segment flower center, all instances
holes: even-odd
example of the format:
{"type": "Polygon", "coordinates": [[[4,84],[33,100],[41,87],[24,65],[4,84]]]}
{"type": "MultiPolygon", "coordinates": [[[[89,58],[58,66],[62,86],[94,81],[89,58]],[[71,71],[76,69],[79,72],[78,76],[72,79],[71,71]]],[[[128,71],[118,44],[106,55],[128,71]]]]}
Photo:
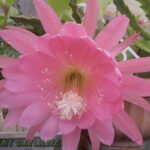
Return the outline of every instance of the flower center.
{"type": "Polygon", "coordinates": [[[61,94],[61,98],[62,98],[61,100],[56,102],[57,107],[58,111],[59,109],[60,119],[64,120],[68,119],[66,120],[71,120],[73,116],[76,116],[77,115],[79,119],[82,115],[84,111],[85,113],[87,105],[84,102],[83,98],[76,93],[70,90],[70,91],[63,94],[61,94]]]}
{"type": "Polygon", "coordinates": [[[78,67],[72,66],[74,67],[68,67],[62,70],[64,71],[60,73],[60,77],[58,81],[58,82],[60,86],[60,91],[62,91],[58,93],[54,99],[54,103],[48,103],[48,105],[52,110],[53,108],[53,113],[58,114],[62,120],[70,120],[75,116],[79,118],[80,118],[85,111],[86,111],[87,105],[85,99],[85,93],[86,86],[88,79],[88,73],[84,68],[84,70],[78,67]]]}
{"type": "Polygon", "coordinates": [[[85,81],[87,78],[87,76],[85,72],[78,68],[70,68],[66,69],[64,74],[63,77],[63,84],[64,88],[63,86],[64,91],[68,91],[71,90],[76,91],[80,94],[82,93],[84,88],[82,87],[84,86],[86,81],[85,81]]]}

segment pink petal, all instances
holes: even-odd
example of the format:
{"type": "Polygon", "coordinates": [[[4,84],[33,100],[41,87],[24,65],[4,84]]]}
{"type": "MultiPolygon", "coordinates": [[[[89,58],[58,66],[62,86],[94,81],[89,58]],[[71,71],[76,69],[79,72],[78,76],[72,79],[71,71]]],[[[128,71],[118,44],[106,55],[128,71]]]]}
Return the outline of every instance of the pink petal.
{"type": "Polygon", "coordinates": [[[117,99],[120,95],[120,91],[118,87],[120,87],[114,83],[115,82],[110,79],[103,77],[101,78],[99,78],[99,85],[96,85],[100,88],[98,89],[103,89],[101,94],[105,95],[103,96],[103,100],[104,99],[108,101],[112,101],[117,99]]]}
{"type": "Polygon", "coordinates": [[[27,135],[26,140],[32,140],[33,139],[35,134],[37,133],[35,132],[39,132],[41,128],[42,124],[39,124],[39,125],[31,127],[27,135]]]}
{"type": "Polygon", "coordinates": [[[121,15],[123,16],[120,16],[114,19],[100,32],[97,36],[95,40],[98,44],[100,48],[108,50],[111,50],[113,46],[114,47],[117,44],[125,33],[128,26],[129,20],[125,15],[121,15]]]}
{"type": "MultiPolygon", "coordinates": [[[[19,94],[21,93],[19,92],[27,92],[32,94],[33,93],[34,93],[36,97],[39,93],[40,96],[40,87],[37,86],[41,83],[39,83],[39,79],[37,75],[32,75],[32,76],[28,74],[27,76],[27,74],[23,74],[19,68],[19,65],[18,67],[13,65],[13,66],[5,68],[2,72],[5,78],[7,78],[6,83],[5,81],[4,87],[10,92],[14,93],[19,94]]],[[[15,94],[14,95],[15,97],[14,99],[18,99],[17,101],[19,101],[19,97],[22,98],[19,96],[17,95],[16,97],[15,94]]],[[[6,98],[7,99],[10,97],[5,97],[4,99],[6,98]]],[[[29,97],[31,98],[34,96],[29,97]]],[[[39,96],[38,100],[40,98],[39,96]]],[[[13,96],[13,94],[11,95],[12,96],[13,96]]]]}
{"type": "Polygon", "coordinates": [[[17,59],[4,56],[0,56],[0,68],[4,68],[13,63],[16,62],[17,59]]]}
{"type": "MultiPolygon", "coordinates": [[[[96,67],[99,67],[101,72],[103,73],[115,71],[112,69],[112,67],[114,68],[116,65],[114,61],[111,59],[113,58],[109,56],[111,55],[110,53],[106,53],[106,51],[102,51],[97,48],[96,43],[91,40],[90,38],[84,37],[80,38],[76,37],[62,36],[56,36],[58,37],[51,38],[49,42],[50,49],[51,51],[57,59],[59,66],[61,65],[76,63],[76,65],[85,66],[91,67],[92,70],[96,70],[96,67]],[[108,69],[105,67],[106,64],[110,64],[109,67],[108,71],[104,71],[108,69]],[[70,60],[70,55],[73,56],[70,60]],[[112,63],[114,65],[111,65],[112,63]],[[99,66],[100,64],[102,66],[99,66]],[[101,69],[102,67],[104,68],[102,69],[101,69]],[[97,65],[98,63],[99,65],[97,65]],[[96,59],[93,59],[94,58],[96,59]],[[77,60],[79,61],[76,61],[77,60]]],[[[108,68],[108,65],[107,66],[108,68]]]]}
{"type": "Polygon", "coordinates": [[[60,20],[56,14],[55,13],[53,9],[47,4],[42,0],[34,0],[34,4],[36,9],[41,21],[44,28],[46,32],[52,35],[58,34],[60,31],[62,25],[60,20]]]}
{"type": "MultiPolygon", "coordinates": [[[[117,113],[118,112],[122,111],[124,109],[123,100],[121,96],[120,96],[113,101],[110,101],[103,99],[99,101],[99,100],[96,95],[95,98],[93,95],[90,99],[89,97],[88,104],[89,108],[93,113],[95,117],[99,120],[103,121],[111,119],[113,115],[117,113]]],[[[90,98],[90,95],[89,96],[90,98]]]]}
{"type": "Polygon", "coordinates": [[[83,23],[83,27],[84,27],[86,31],[89,36],[93,37],[94,33],[96,29],[98,19],[98,15],[99,7],[98,9],[99,3],[98,5],[98,0],[87,0],[87,4],[86,8],[85,17],[83,23]]]}
{"type": "MultiPolygon", "coordinates": [[[[93,104],[93,107],[90,103],[90,109],[92,110],[93,108],[95,116],[97,119],[101,119],[103,122],[103,120],[107,120],[111,118],[112,118],[112,116],[114,113],[114,103],[106,102],[102,102],[99,104],[97,103],[93,104]]],[[[118,108],[120,109],[119,106],[118,108]]]]}
{"type": "Polygon", "coordinates": [[[133,35],[122,42],[113,47],[111,53],[114,55],[112,56],[117,56],[124,50],[133,42],[139,37],[140,33],[136,33],[138,34],[133,35]]]}
{"type": "Polygon", "coordinates": [[[104,108],[102,110],[98,110],[98,108],[96,108],[95,113],[96,118],[102,121],[108,120],[112,118],[112,116],[118,112],[119,110],[123,110],[123,106],[122,102],[116,103],[118,102],[114,103],[102,103],[104,104],[100,106],[104,108]],[[114,106],[115,105],[117,106],[114,106]]]}
{"type": "Polygon", "coordinates": [[[17,77],[24,74],[19,65],[18,60],[17,62],[12,64],[8,66],[2,70],[2,73],[5,78],[10,79],[19,78],[17,77]]]}
{"type": "Polygon", "coordinates": [[[68,22],[66,23],[65,23],[61,29],[61,33],[60,34],[64,36],[78,37],[87,36],[87,35],[83,27],[79,24],[77,24],[72,22],[68,22]]]}
{"type": "Polygon", "coordinates": [[[95,120],[95,118],[92,112],[93,111],[88,110],[84,113],[83,114],[80,119],[78,119],[76,120],[77,124],[78,127],[82,129],[85,129],[90,127],[94,124],[95,120]]]}
{"type": "Polygon", "coordinates": [[[19,119],[21,116],[23,112],[24,108],[20,108],[18,109],[13,109],[9,110],[9,111],[4,121],[4,125],[8,126],[15,125],[18,123],[19,119]]]}
{"type": "Polygon", "coordinates": [[[73,121],[64,120],[60,120],[59,123],[59,129],[62,134],[68,134],[74,131],[76,127],[76,123],[72,122],[73,121]]]}
{"type": "Polygon", "coordinates": [[[123,98],[125,99],[125,100],[134,104],[147,110],[150,111],[150,103],[148,101],[141,97],[132,97],[128,96],[123,98]]]}
{"type": "Polygon", "coordinates": [[[130,138],[135,142],[140,145],[142,145],[143,142],[141,134],[139,130],[132,120],[131,119],[126,112],[123,111],[117,114],[113,117],[113,124],[122,132],[130,138]]]}
{"type": "Polygon", "coordinates": [[[94,130],[90,128],[89,130],[88,128],[88,134],[89,132],[90,139],[92,146],[92,150],[99,150],[100,148],[100,142],[96,136],[94,131],[92,131],[94,130]]]}
{"type": "Polygon", "coordinates": [[[38,37],[37,42],[36,40],[35,46],[34,46],[37,51],[41,51],[47,54],[51,55],[51,53],[49,45],[49,40],[53,37],[49,34],[45,34],[45,35],[38,37]]]}
{"type": "Polygon", "coordinates": [[[131,75],[123,75],[123,80],[121,90],[123,95],[126,96],[150,96],[150,83],[144,79],[131,75]]]}
{"type": "Polygon", "coordinates": [[[50,140],[56,136],[59,131],[58,128],[58,120],[55,115],[51,115],[53,116],[50,116],[48,120],[44,123],[40,131],[40,135],[42,139],[46,141],[49,140],[50,140]]]}
{"type": "MultiPolygon", "coordinates": [[[[43,70],[47,67],[50,73],[50,70],[54,70],[58,69],[56,60],[54,59],[50,56],[40,51],[37,51],[33,53],[22,57],[19,60],[21,69],[26,73],[29,74],[33,74],[38,77],[37,78],[41,79],[42,75],[43,76],[41,72],[43,70]]],[[[58,65],[60,65],[59,63],[58,65]]]]}
{"type": "Polygon", "coordinates": [[[77,65],[86,65],[86,62],[89,62],[90,60],[87,61],[87,56],[88,58],[94,53],[95,45],[86,37],[82,38],[76,37],[62,36],[58,36],[56,37],[51,39],[49,43],[50,48],[52,52],[55,56],[55,58],[59,58],[57,60],[60,65],[69,64],[67,63],[72,63],[76,62],[77,65]],[[71,54],[73,56],[72,59],[68,59],[71,57],[67,57],[71,54]],[[89,45],[90,42],[90,47],[89,45]],[[76,61],[77,60],[79,61],[76,61]]]}
{"type": "Polygon", "coordinates": [[[93,128],[93,130],[95,133],[98,139],[102,142],[107,145],[111,145],[113,143],[114,137],[114,129],[110,120],[102,121],[97,120],[92,128],[93,128]]]}
{"type": "Polygon", "coordinates": [[[23,54],[29,53],[33,51],[35,51],[34,46],[34,44],[37,38],[31,34],[30,35],[25,33],[26,32],[22,32],[18,30],[1,30],[0,32],[0,36],[6,41],[14,48],[18,51],[23,54]]]}
{"type": "Polygon", "coordinates": [[[40,88],[37,86],[38,84],[36,77],[35,79],[34,76],[26,75],[22,76],[19,76],[18,79],[18,81],[15,77],[13,80],[7,80],[5,84],[5,87],[8,91],[17,93],[22,92],[36,92],[40,91],[40,88]]]}
{"type": "Polygon", "coordinates": [[[19,125],[23,127],[29,127],[34,126],[38,124],[39,124],[44,121],[48,118],[50,109],[49,108],[47,104],[43,102],[39,101],[40,102],[36,102],[31,104],[27,107],[25,109],[19,121],[19,125]]]}
{"type": "Polygon", "coordinates": [[[145,58],[140,58],[132,59],[124,61],[117,63],[119,64],[119,68],[122,73],[135,73],[142,72],[146,72],[150,71],[150,57],[143,57],[145,58]]]}
{"type": "Polygon", "coordinates": [[[21,70],[19,65],[14,64],[10,66],[3,69],[2,73],[5,78],[7,78],[6,82],[4,86],[9,92],[19,93],[20,92],[28,92],[33,93],[33,92],[35,93],[40,92],[40,87],[37,85],[41,84],[38,82],[40,82],[39,77],[38,75],[34,73],[33,75],[23,73],[23,71],[21,70]]]}
{"type": "MultiPolygon", "coordinates": [[[[6,82],[5,86],[9,91],[14,92],[25,92],[23,91],[30,92],[36,92],[40,90],[41,89],[37,86],[43,84],[43,74],[40,72],[46,68],[48,68],[50,70],[58,68],[58,67],[55,66],[54,62],[51,57],[39,51],[37,52],[35,52],[29,55],[26,55],[19,58],[19,62],[6,68],[2,71],[3,75],[8,79],[11,79],[6,82]],[[33,66],[35,67],[32,67],[33,66]]],[[[47,74],[47,78],[49,77],[47,74]]]]}
{"type": "Polygon", "coordinates": [[[76,150],[77,148],[80,137],[80,132],[82,131],[78,128],[71,133],[66,135],[62,135],[62,150],[76,150]]]}
{"type": "Polygon", "coordinates": [[[40,98],[40,94],[38,93],[21,93],[17,94],[15,93],[11,93],[7,91],[2,91],[4,92],[0,93],[0,107],[7,108],[15,108],[27,106],[29,104],[35,101],[38,101],[40,98]]]}
{"type": "Polygon", "coordinates": [[[92,126],[95,120],[95,116],[93,115],[92,111],[88,110],[80,117],[82,118],[74,117],[71,121],[63,120],[65,121],[60,120],[59,124],[59,128],[60,130],[63,134],[67,134],[73,131],[77,125],[80,129],[86,129],[92,126]]]}
{"type": "Polygon", "coordinates": [[[4,77],[8,79],[6,82],[5,87],[5,88],[9,90],[7,91],[16,92],[22,92],[27,91],[25,92],[39,91],[39,87],[38,89],[37,84],[39,83],[39,79],[37,75],[36,73],[36,75],[32,75],[32,76],[28,74],[26,74],[21,70],[19,62],[17,61],[18,62],[11,64],[13,65],[10,65],[2,70],[2,73],[4,77]]]}
{"type": "Polygon", "coordinates": [[[27,30],[20,27],[12,26],[7,26],[7,29],[12,30],[18,31],[27,35],[31,37],[37,38],[37,36],[31,32],[27,30]]]}
{"type": "Polygon", "coordinates": [[[5,90],[4,85],[6,81],[5,79],[1,80],[0,81],[0,93],[4,91],[5,90]]]}

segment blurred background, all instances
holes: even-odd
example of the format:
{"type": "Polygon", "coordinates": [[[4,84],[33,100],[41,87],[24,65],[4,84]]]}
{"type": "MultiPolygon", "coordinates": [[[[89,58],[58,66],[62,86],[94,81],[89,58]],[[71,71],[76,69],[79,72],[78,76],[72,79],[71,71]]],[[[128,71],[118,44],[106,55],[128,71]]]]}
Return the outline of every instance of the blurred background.
{"type": "MultiPolygon", "coordinates": [[[[119,61],[134,58],[145,57],[150,56],[150,21],[149,23],[150,15],[150,0],[99,0],[100,9],[99,16],[99,20],[97,28],[95,35],[96,36],[98,32],[102,30],[107,23],[115,17],[125,13],[130,19],[130,24],[126,34],[122,40],[124,40],[136,33],[140,32],[141,34],[140,38],[136,41],[129,47],[125,49],[123,53],[115,58],[119,61]]],[[[0,28],[5,29],[8,25],[12,25],[19,26],[28,30],[29,30],[37,35],[42,35],[45,33],[38,18],[37,14],[33,5],[32,0],[0,0],[0,28]]],[[[144,142],[144,147],[139,147],[130,142],[128,138],[123,135],[123,134],[116,130],[116,137],[114,145],[110,148],[103,146],[104,150],[112,149],[116,149],[121,150],[122,142],[126,143],[126,150],[138,150],[142,149],[146,150],[150,150],[150,141],[149,143],[150,135],[150,113],[145,111],[141,108],[138,107],[131,104],[126,103],[126,109],[127,111],[140,129],[143,135],[145,143],[144,142]]],[[[62,22],[71,21],[79,23],[82,23],[86,6],[85,0],[45,0],[51,5],[61,19],[62,22]]],[[[3,121],[5,117],[9,110],[5,109],[0,109],[0,145],[3,139],[12,139],[16,140],[25,137],[28,129],[21,128],[17,126],[13,127],[7,127],[3,126],[3,121]]],[[[13,57],[17,58],[20,54],[4,41],[0,38],[0,55],[6,56],[13,57]]],[[[136,75],[147,79],[148,81],[150,78],[150,74],[148,71],[147,73],[135,74],[136,75]]],[[[15,146],[9,149],[23,149],[21,150],[30,149],[44,149],[42,148],[16,148],[16,145],[12,145],[15,146]]],[[[46,150],[54,150],[54,148],[43,148],[46,150]]],[[[0,150],[8,149],[3,147],[0,146],[0,150]]],[[[85,137],[85,141],[83,141],[83,146],[86,142],[87,140],[85,137]]],[[[4,78],[0,73],[0,79],[4,78]]],[[[146,98],[148,102],[150,102],[150,98],[146,98]]],[[[55,150],[59,150],[62,148],[55,148],[55,150]]],[[[37,137],[36,140],[40,140],[37,137]]]]}

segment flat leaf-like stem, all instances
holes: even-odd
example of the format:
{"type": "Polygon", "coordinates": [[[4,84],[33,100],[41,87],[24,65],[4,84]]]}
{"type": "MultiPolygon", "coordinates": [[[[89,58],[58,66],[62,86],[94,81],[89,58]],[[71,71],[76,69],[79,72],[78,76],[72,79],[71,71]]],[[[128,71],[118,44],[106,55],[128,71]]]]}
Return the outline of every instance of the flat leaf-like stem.
{"type": "Polygon", "coordinates": [[[28,26],[31,30],[31,31],[38,35],[43,35],[45,32],[39,19],[35,18],[31,17],[33,18],[30,18],[22,16],[16,16],[18,17],[14,16],[9,17],[17,23],[22,24],[27,27],[28,30],[28,26]]]}
{"type": "Polygon", "coordinates": [[[114,4],[116,5],[118,11],[119,10],[122,14],[126,14],[127,16],[130,20],[130,25],[138,32],[140,32],[140,35],[144,37],[145,39],[150,40],[150,33],[144,30],[140,25],[136,19],[136,18],[131,12],[127,6],[125,4],[123,0],[114,0],[114,4]]]}
{"type": "Polygon", "coordinates": [[[150,4],[150,0],[136,0],[141,3],[141,7],[144,11],[146,15],[148,18],[149,20],[150,18],[150,8],[149,10],[150,4]]]}

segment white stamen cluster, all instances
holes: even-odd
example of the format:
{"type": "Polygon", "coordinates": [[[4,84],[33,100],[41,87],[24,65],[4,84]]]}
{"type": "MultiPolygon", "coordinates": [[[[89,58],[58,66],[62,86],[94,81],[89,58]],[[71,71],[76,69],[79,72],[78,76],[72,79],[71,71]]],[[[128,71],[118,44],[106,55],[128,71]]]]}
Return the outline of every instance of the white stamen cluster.
{"type": "Polygon", "coordinates": [[[48,68],[44,68],[44,70],[41,70],[41,73],[44,74],[48,73],[49,69],[48,68]]]}
{"type": "Polygon", "coordinates": [[[80,96],[76,93],[72,91],[68,91],[70,92],[66,92],[66,93],[61,95],[62,100],[56,102],[57,108],[59,111],[60,115],[60,119],[65,120],[70,120],[74,117],[72,116],[76,116],[77,115],[79,119],[82,115],[84,111],[85,113],[87,105],[85,103],[82,97],[80,96]]]}

